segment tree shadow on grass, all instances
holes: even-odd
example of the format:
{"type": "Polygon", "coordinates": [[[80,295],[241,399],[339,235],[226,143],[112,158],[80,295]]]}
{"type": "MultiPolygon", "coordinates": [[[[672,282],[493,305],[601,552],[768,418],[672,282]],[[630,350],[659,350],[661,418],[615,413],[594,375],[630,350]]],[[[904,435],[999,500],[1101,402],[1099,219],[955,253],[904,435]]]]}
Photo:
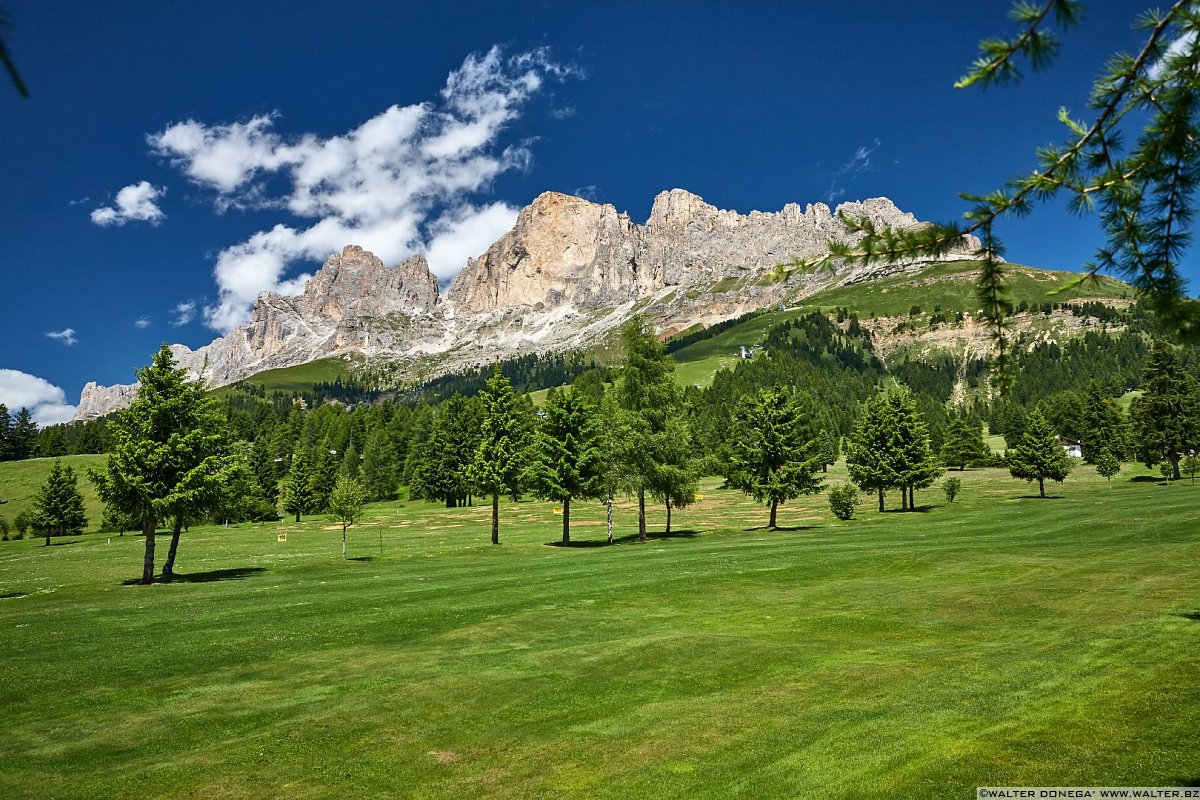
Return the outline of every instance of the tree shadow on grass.
{"type": "MultiPolygon", "coordinates": [[[[57,541],[52,540],[48,546],[61,546],[77,544],[83,540],[57,541]]],[[[43,544],[44,547],[48,545],[43,544]]],[[[43,538],[42,536],[37,538],[43,538]]]]}
{"type": "Polygon", "coordinates": [[[1139,475],[1129,478],[1129,482],[1134,483],[1164,483],[1162,476],[1143,475],[1139,475]]]}
{"type": "Polygon", "coordinates": [[[1175,614],[1175,616],[1194,621],[1200,622],[1200,612],[1184,612],[1175,614]]]}
{"type": "Polygon", "coordinates": [[[795,532],[815,529],[815,526],[777,526],[774,528],[764,525],[762,526],[756,526],[742,529],[746,532],[795,532]]]}
{"type": "Polygon", "coordinates": [[[1192,777],[1190,778],[1182,778],[1177,780],[1177,785],[1184,787],[1200,787],[1200,777],[1192,777]]]}
{"type": "Polygon", "coordinates": [[[23,592],[17,592],[15,591],[2,594],[0,594],[0,600],[7,599],[14,599],[27,596],[27,593],[23,592]]]}
{"type": "Polygon", "coordinates": [[[345,560],[349,561],[364,562],[368,562],[376,560],[377,556],[360,556],[356,557],[349,557],[345,560]]]}
{"type": "Polygon", "coordinates": [[[928,504],[909,509],[897,508],[888,508],[882,513],[897,513],[901,514],[914,513],[927,513],[934,510],[939,506],[928,504]]]}
{"type": "Polygon", "coordinates": [[[1049,494],[1044,497],[1037,495],[1028,494],[1019,496],[1014,499],[1023,500],[1060,500],[1065,498],[1066,496],[1049,494]]]}
{"type": "MultiPolygon", "coordinates": [[[[568,548],[591,548],[608,546],[607,538],[595,539],[573,540],[564,544],[561,539],[545,543],[548,546],[568,548]]],[[[696,531],[688,529],[672,530],[669,534],[661,531],[655,532],[647,531],[646,542],[656,540],[689,539],[699,535],[696,531]]],[[[638,543],[638,533],[633,533],[613,538],[613,545],[619,544],[638,543]]]]}
{"type": "MultiPolygon", "coordinates": [[[[184,574],[176,574],[172,576],[155,576],[154,583],[203,583],[236,580],[240,580],[266,572],[266,568],[260,567],[236,567],[226,569],[184,574]]],[[[140,579],[125,580],[122,585],[136,585],[141,583],[140,579]]]]}

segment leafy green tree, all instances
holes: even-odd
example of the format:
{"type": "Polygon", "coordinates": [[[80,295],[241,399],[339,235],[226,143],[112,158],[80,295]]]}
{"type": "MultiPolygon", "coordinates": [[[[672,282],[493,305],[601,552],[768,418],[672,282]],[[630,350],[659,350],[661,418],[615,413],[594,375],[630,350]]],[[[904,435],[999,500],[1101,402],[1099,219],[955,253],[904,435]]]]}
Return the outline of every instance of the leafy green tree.
{"type": "Polygon", "coordinates": [[[283,484],[281,498],[283,509],[286,513],[295,514],[295,521],[299,524],[302,514],[314,513],[317,504],[312,491],[312,475],[308,465],[307,457],[302,449],[298,447],[293,455],[290,467],[283,484]]]}
{"type": "Polygon", "coordinates": [[[957,497],[961,489],[961,479],[955,477],[945,478],[942,484],[944,494],[948,503],[953,503],[957,497]]]}
{"type": "Polygon", "coordinates": [[[226,443],[219,413],[200,382],[188,382],[185,370],[177,369],[170,348],[164,344],[148,366],[137,371],[139,390],[131,406],[111,416],[112,446],[104,472],[88,471],[101,499],[117,513],[138,521],[145,538],[142,584],[153,582],[156,525],[170,518],[175,523],[164,575],[171,576],[182,523],[207,511],[219,499],[229,466],[226,443]]]}
{"type": "Polygon", "coordinates": [[[840,520],[845,521],[851,519],[860,502],[857,490],[853,483],[841,483],[830,488],[828,496],[832,513],[840,520]]]}
{"type": "Polygon", "coordinates": [[[1200,459],[1195,452],[1189,454],[1181,461],[1181,466],[1184,473],[1188,475],[1194,487],[1197,474],[1200,474],[1200,459]]]}
{"type": "Polygon", "coordinates": [[[355,522],[361,515],[367,499],[367,491],[357,479],[343,475],[338,477],[329,500],[329,511],[333,518],[342,524],[342,551],[343,561],[347,556],[347,528],[355,522]]]}
{"type": "Polygon", "coordinates": [[[986,463],[990,460],[990,451],[983,439],[982,426],[974,423],[964,414],[959,414],[951,417],[944,439],[941,451],[941,460],[947,466],[956,466],[962,472],[968,465],[986,463]]]}
{"type": "Polygon", "coordinates": [[[529,462],[523,480],[537,497],[562,503],[562,542],[570,543],[570,508],[572,499],[595,498],[603,496],[602,457],[596,412],[591,403],[574,392],[551,390],[542,409],[544,416],[534,434],[529,449],[529,462]]]}
{"type": "Polygon", "coordinates": [[[1045,497],[1044,482],[1049,479],[1062,483],[1072,469],[1071,460],[1064,450],[1052,428],[1040,411],[1036,410],[1027,417],[1027,427],[1020,443],[1008,452],[1008,462],[1011,475],[1015,478],[1039,482],[1039,496],[1045,497]]]}
{"type": "Polygon", "coordinates": [[[10,412],[5,404],[0,403],[0,462],[13,460],[12,444],[11,440],[12,432],[12,422],[10,412]]]}
{"type": "Polygon", "coordinates": [[[259,489],[253,466],[253,445],[243,440],[239,440],[230,447],[230,465],[226,473],[220,496],[212,512],[214,521],[219,523],[242,522],[262,513],[259,489]]]}
{"type": "Polygon", "coordinates": [[[636,483],[635,468],[638,462],[635,452],[643,440],[645,422],[624,409],[617,400],[615,392],[606,390],[602,395],[598,412],[595,418],[597,434],[596,448],[598,453],[598,478],[601,496],[606,506],[607,544],[613,544],[613,504],[616,496],[633,490],[636,483]]]}
{"type": "Polygon", "coordinates": [[[398,482],[398,471],[396,453],[391,433],[383,427],[379,427],[370,433],[364,450],[362,462],[362,480],[370,498],[374,500],[382,500],[394,495],[398,482]]]}
{"type": "Polygon", "coordinates": [[[442,499],[447,507],[464,506],[470,502],[472,484],[469,470],[480,442],[483,411],[483,402],[481,397],[467,399],[455,393],[440,406],[427,439],[416,448],[409,493],[413,498],[442,499]]]}
{"type": "Polygon", "coordinates": [[[484,411],[480,441],[469,469],[470,477],[483,493],[491,496],[492,507],[491,524],[491,544],[498,545],[499,496],[504,493],[517,492],[520,484],[526,442],[520,439],[524,426],[517,404],[517,398],[508,379],[497,368],[481,395],[484,411]]]}
{"type": "Polygon", "coordinates": [[[822,451],[812,429],[813,403],[806,395],[802,398],[782,388],[770,388],[744,400],[732,422],[732,457],[731,484],[770,507],[768,528],[774,530],[776,526],[778,503],[821,490],[821,479],[815,474],[818,465],[824,467],[826,451],[822,451]]]}
{"type": "Polygon", "coordinates": [[[696,461],[692,456],[690,427],[686,419],[680,416],[666,418],[664,429],[647,440],[647,451],[650,455],[651,471],[649,475],[648,485],[651,496],[664,503],[666,512],[665,533],[670,535],[673,509],[687,507],[695,502],[699,476],[696,461]]]}
{"type": "Polygon", "coordinates": [[[898,465],[899,483],[902,493],[902,509],[915,510],[915,490],[931,486],[943,473],[944,469],[934,452],[927,428],[911,394],[907,392],[892,391],[886,395],[891,408],[902,461],[898,465]]]}
{"type": "Polygon", "coordinates": [[[1174,480],[1180,479],[1179,460],[1183,454],[1200,446],[1200,395],[1195,380],[1181,368],[1178,357],[1171,345],[1164,340],[1159,339],[1154,342],[1145,369],[1143,380],[1144,393],[1134,407],[1134,422],[1140,454],[1148,465],[1163,462],[1170,463],[1174,480]]]}
{"type": "Polygon", "coordinates": [[[71,466],[63,466],[60,460],[56,459],[46,479],[39,488],[33,500],[34,517],[33,525],[45,534],[45,544],[49,545],[51,536],[75,535],[81,533],[88,523],[85,515],[83,499],[78,489],[76,476],[71,466]]]}
{"type": "Polygon", "coordinates": [[[1102,449],[1096,457],[1095,462],[1095,467],[1098,474],[1107,479],[1110,487],[1112,478],[1119,473],[1121,468],[1120,463],[1114,455],[1108,449],[1102,449]]]}

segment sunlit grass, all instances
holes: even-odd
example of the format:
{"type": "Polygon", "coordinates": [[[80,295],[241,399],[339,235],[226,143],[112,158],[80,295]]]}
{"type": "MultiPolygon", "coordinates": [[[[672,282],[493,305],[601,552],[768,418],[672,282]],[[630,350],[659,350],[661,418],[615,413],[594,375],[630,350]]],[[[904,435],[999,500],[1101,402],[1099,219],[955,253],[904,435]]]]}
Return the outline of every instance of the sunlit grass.
{"type": "Polygon", "coordinates": [[[558,547],[559,521],[550,503],[503,504],[500,547],[488,546],[487,509],[400,502],[374,505],[351,533],[349,562],[340,559],[340,531],[327,520],[191,530],[180,545],[180,582],[143,587],[123,585],[140,574],[141,538],[89,535],[44,548],[37,542],[0,543],[0,682],[5,734],[0,797],[198,796],[203,797],[967,797],[977,785],[1172,785],[1200,778],[1200,685],[1195,678],[1200,639],[1200,535],[1194,527],[1200,487],[1161,484],[1129,465],[1111,487],[1083,466],[1043,502],[1000,470],[966,471],[960,500],[946,506],[936,489],[917,493],[920,513],[877,513],[871,496],[850,523],[834,521],[821,495],[782,506],[779,531],[764,531],[765,509],[707,479],[699,505],[674,513],[675,536],[633,542],[637,511],[627,502],[618,509],[617,546],[605,547],[602,507],[576,503],[575,547],[558,547]]]}

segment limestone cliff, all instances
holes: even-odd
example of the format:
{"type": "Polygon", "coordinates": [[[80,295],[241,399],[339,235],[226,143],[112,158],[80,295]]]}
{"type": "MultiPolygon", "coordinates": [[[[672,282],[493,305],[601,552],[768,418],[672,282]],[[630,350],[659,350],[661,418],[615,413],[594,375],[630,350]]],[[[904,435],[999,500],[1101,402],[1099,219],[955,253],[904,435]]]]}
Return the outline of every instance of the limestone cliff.
{"type": "MultiPolygon", "coordinates": [[[[822,254],[831,239],[850,241],[836,217],[841,211],[898,228],[919,223],[884,197],[839,206],[787,204],[780,212],[743,214],[714,207],[689,192],[677,189],[658,194],[646,223],[639,226],[617,208],[554,192],[543,193],[519,214],[515,227],[459,271],[443,297],[423,255],[391,267],[354,244],[331,256],[296,297],[260,294],[250,321],[200,349],[173,346],[178,362],[213,386],[225,385],[267,369],[287,367],[334,355],[357,353],[395,365],[398,377],[439,374],[519,354],[582,347],[611,331],[637,309],[665,330],[712,323],[841,282],[869,280],[881,269],[791,275],[787,280],[776,280],[775,265],[822,254]]],[[[98,416],[130,403],[136,387],[101,387],[89,382],[81,399],[76,419],[98,416]]],[[[966,258],[979,244],[969,239],[952,258],[966,258]]],[[[909,268],[913,265],[892,265],[882,271],[909,268]]]]}

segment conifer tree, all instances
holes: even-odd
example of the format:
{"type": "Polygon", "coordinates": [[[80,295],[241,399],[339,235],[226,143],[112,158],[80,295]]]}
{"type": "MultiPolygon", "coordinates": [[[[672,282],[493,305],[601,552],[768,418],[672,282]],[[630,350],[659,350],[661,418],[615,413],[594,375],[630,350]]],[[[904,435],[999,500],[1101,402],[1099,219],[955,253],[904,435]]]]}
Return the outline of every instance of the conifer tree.
{"type": "Polygon", "coordinates": [[[361,479],[362,457],[357,443],[352,436],[348,443],[341,461],[341,465],[339,475],[351,478],[357,481],[361,479]]]}
{"type": "Polygon", "coordinates": [[[9,434],[9,447],[11,456],[15,461],[30,458],[34,456],[36,449],[38,434],[38,429],[29,409],[25,407],[20,407],[9,434]]]}
{"type": "Polygon", "coordinates": [[[5,404],[0,403],[0,462],[13,460],[11,437],[12,433],[12,422],[10,412],[5,404]]]}
{"type": "Polygon", "coordinates": [[[1179,461],[1183,454],[1200,447],[1200,396],[1195,379],[1181,369],[1175,350],[1165,340],[1159,339],[1154,342],[1146,365],[1143,380],[1144,393],[1135,406],[1135,423],[1140,454],[1148,465],[1163,462],[1170,464],[1172,479],[1180,479],[1179,461]]]}
{"type": "Polygon", "coordinates": [[[333,444],[332,436],[326,435],[317,451],[311,475],[310,484],[312,507],[312,512],[318,513],[327,510],[330,495],[335,485],[341,464],[341,460],[333,444]]]}
{"type": "Polygon", "coordinates": [[[841,454],[839,437],[831,432],[828,428],[823,428],[817,436],[817,449],[820,456],[821,472],[826,472],[828,468],[836,463],[841,454]]]}
{"type": "Polygon", "coordinates": [[[606,391],[602,394],[598,413],[596,417],[599,483],[601,496],[606,505],[607,544],[613,544],[613,503],[617,494],[631,491],[635,484],[634,466],[637,462],[634,453],[644,439],[644,421],[624,409],[618,402],[615,391],[606,391]]]}
{"type": "Polygon", "coordinates": [[[517,398],[508,379],[497,367],[481,395],[484,413],[481,428],[481,438],[469,469],[470,478],[484,494],[490,495],[492,504],[491,527],[491,544],[498,545],[499,495],[519,490],[525,442],[520,439],[524,426],[517,404],[517,398]]]}
{"type": "Polygon", "coordinates": [[[958,414],[951,417],[945,436],[941,452],[941,460],[947,466],[957,466],[961,472],[970,464],[986,463],[991,455],[983,438],[981,425],[975,424],[964,414],[958,414]]]}
{"type": "Polygon", "coordinates": [[[602,459],[596,411],[589,402],[574,392],[551,390],[542,409],[544,416],[533,435],[529,450],[529,464],[524,474],[525,482],[537,497],[562,503],[562,542],[570,543],[570,513],[572,500],[599,497],[604,493],[601,478],[602,459]]]}
{"type": "Polygon", "coordinates": [[[896,432],[897,422],[886,394],[880,393],[864,402],[852,433],[847,442],[846,453],[847,466],[850,478],[861,490],[877,492],[879,512],[885,511],[884,499],[886,491],[900,485],[903,456],[896,432]]]}
{"type": "Polygon", "coordinates": [[[281,496],[283,510],[287,513],[295,515],[295,521],[299,524],[302,514],[313,513],[316,507],[311,487],[312,483],[312,477],[304,451],[298,446],[292,458],[290,468],[284,480],[281,496]]]}
{"type": "Polygon", "coordinates": [[[892,391],[887,394],[888,403],[892,408],[891,418],[894,422],[901,458],[898,467],[899,478],[898,485],[902,492],[902,509],[915,510],[915,490],[930,487],[945,471],[934,453],[927,428],[911,394],[907,392],[892,391]]]}
{"type": "Polygon", "coordinates": [[[651,496],[664,503],[666,512],[664,533],[670,535],[673,509],[684,508],[694,503],[698,486],[699,471],[691,450],[691,433],[687,420],[681,416],[671,416],[666,419],[662,430],[648,439],[646,443],[650,458],[649,489],[651,496]]]}
{"type": "Polygon", "coordinates": [[[83,498],[78,489],[76,475],[70,466],[63,466],[60,460],[56,459],[47,478],[39,488],[33,502],[33,526],[44,533],[46,546],[50,544],[50,536],[79,535],[88,524],[84,510],[83,498]]]}
{"type": "Polygon", "coordinates": [[[1098,456],[1106,450],[1116,459],[1125,456],[1128,450],[1127,441],[1125,415],[1118,403],[1113,398],[1105,397],[1098,383],[1093,380],[1088,386],[1084,400],[1081,419],[1081,448],[1083,459],[1086,463],[1098,464],[1098,456]]]}
{"type": "MultiPolygon", "coordinates": [[[[644,320],[636,316],[621,328],[620,337],[625,356],[616,390],[618,402],[633,418],[631,422],[642,438],[641,446],[627,451],[631,460],[628,471],[632,490],[637,494],[639,510],[639,541],[646,541],[645,500],[647,492],[670,499],[673,489],[687,486],[688,468],[677,457],[681,449],[663,437],[691,437],[686,425],[675,424],[668,429],[668,422],[679,417],[681,406],[679,391],[674,379],[674,362],[667,354],[663,345],[645,326],[644,320]],[[676,463],[664,463],[665,456],[675,458],[676,463]]],[[[686,499],[686,492],[675,493],[675,499],[686,499]]]]}
{"type": "Polygon", "coordinates": [[[368,437],[362,460],[361,478],[369,498],[375,500],[383,500],[393,495],[398,483],[396,457],[392,436],[388,429],[380,427],[372,431],[368,437]]]}
{"type": "Polygon", "coordinates": [[[1011,475],[1015,478],[1038,481],[1040,497],[1045,497],[1044,483],[1047,478],[1062,483],[1072,469],[1072,464],[1049,423],[1038,409],[1028,416],[1026,429],[1019,444],[1008,452],[1008,462],[1011,475]]]}
{"type": "MultiPolygon", "coordinates": [[[[828,452],[819,440],[813,437],[811,422],[813,411],[811,398],[801,399],[784,389],[777,387],[762,390],[757,395],[744,398],[732,422],[732,455],[731,484],[770,507],[768,529],[775,530],[779,503],[819,491],[822,480],[814,474],[818,465],[824,469],[828,452]]],[[[826,438],[830,438],[827,431],[821,431],[826,438]]]]}
{"type": "Polygon", "coordinates": [[[269,441],[267,436],[260,436],[254,441],[251,453],[251,466],[255,479],[255,491],[257,496],[260,520],[268,517],[274,520],[279,497],[279,485],[276,466],[269,441]]]}
{"type": "Polygon", "coordinates": [[[156,528],[159,523],[173,518],[174,530],[164,575],[171,575],[181,524],[207,510],[218,500],[230,464],[220,418],[211,397],[199,382],[188,382],[185,370],[177,369],[170,348],[164,344],[148,366],[137,371],[139,389],[133,404],[111,417],[112,446],[104,472],[88,471],[101,499],[116,513],[136,520],[146,539],[141,583],[148,584],[153,580],[156,528]]]}

